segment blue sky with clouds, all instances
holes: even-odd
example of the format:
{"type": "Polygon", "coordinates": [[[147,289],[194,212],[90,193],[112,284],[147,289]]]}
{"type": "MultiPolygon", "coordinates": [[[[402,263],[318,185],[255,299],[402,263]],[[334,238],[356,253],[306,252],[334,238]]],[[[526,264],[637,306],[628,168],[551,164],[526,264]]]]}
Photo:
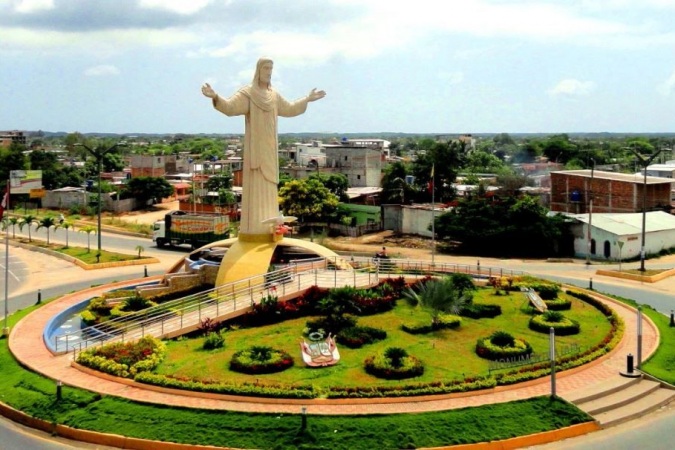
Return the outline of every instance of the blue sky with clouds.
{"type": "Polygon", "coordinates": [[[273,84],[289,100],[306,95],[314,86],[327,91],[326,99],[312,103],[304,116],[280,120],[279,132],[334,132],[338,133],[395,132],[421,133],[558,132],[675,132],[675,0],[407,0],[0,0],[0,129],[135,133],[242,133],[244,119],[219,115],[200,92],[201,83],[208,82],[225,97],[250,82],[257,57],[268,56],[275,60],[273,84]]]}

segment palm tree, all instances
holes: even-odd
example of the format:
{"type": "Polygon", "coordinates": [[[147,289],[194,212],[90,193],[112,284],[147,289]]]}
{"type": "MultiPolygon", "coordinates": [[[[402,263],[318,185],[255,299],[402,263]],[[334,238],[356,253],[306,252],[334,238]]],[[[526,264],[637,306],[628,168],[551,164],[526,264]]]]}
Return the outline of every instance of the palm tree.
{"type": "Polygon", "coordinates": [[[95,228],[97,227],[89,226],[90,225],[80,228],[80,230],[78,231],[87,233],[87,252],[90,252],[90,236],[92,232],[96,234],[97,229],[95,228]]]}
{"type": "Polygon", "coordinates": [[[15,229],[17,224],[19,224],[19,219],[16,217],[10,217],[8,220],[10,225],[12,226],[12,238],[15,239],[15,229]]]}
{"type": "Polygon", "coordinates": [[[138,254],[137,258],[140,259],[141,255],[145,250],[145,248],[141,245],[137,245],[135,248],[138,254]]]}
{"type": "Polygon", "coordinates": [[[462,307],[471,302],[472,296],[470,291],[460,289],[449,276],[442,279],[435,279],[428,281],[416,290],[410,288],[403,294],[412,305],[418,305],[430,312],[432,316],[432,326],[438,326],[439,319],[442,314],[459,314],[462,307]]]}
{"type": "Polygon", "coordinates": [[[31,229],[31,225],[37,221],[37,218],[34,216],[29,214],[29,215],[24,216],[22,220],[19,224],[20,230],[23,230],[24,225],[28,225],[28,230],[29,242],[32,242],[31,229]]]}
{"type": "Polygon", "coordinates": [[[69,222],[65,221],[62,222],[62,223],[56,226],[57,228],[60,227],[65,229],[66,231],[66,241],[65,248],[68,248],[69,246],[69,241],[68,236],[69,238],[68,229],[75,226],[69,222]]]}
{"type": "Polygon", "coordinates": [[[51,244],[50,243],[50,228],[52,227],[56,227],[57,223],[54,217],[50,216],[46,216],[38,221],[38,224],[36,230],[38,230],[41,228],[46,228],[47,241],[47,245],[51,244]]]}

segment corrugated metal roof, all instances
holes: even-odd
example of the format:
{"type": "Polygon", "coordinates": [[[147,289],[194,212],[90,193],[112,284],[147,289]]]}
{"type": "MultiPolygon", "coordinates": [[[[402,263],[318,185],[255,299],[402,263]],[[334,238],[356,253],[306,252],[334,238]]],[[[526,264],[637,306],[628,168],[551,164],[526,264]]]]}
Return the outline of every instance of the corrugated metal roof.
{"type": "MultiPolygon", "coordinates": [[[[642,232],[642,213],[597,213],[592,215],[592,227],[606,231],[619,236],[639,234],[642,232]]],[[[646,232],[652,232],[675,229],[675,216],[662,211],[646,212],[646,232]]],[[[588,223],[589,219],[589,214],[575,214],[570,216],[578,220],[583,223],[588,223]]]]}

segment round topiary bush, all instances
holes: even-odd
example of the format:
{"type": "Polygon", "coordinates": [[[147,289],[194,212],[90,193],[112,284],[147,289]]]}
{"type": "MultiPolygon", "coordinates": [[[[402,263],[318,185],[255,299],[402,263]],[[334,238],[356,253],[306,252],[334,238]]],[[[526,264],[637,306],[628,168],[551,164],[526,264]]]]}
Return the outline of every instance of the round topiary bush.
{"type": "Polygon", "coordinates": [[[229,368],[233,371],[248,374],[264,374],[281,372],[293,366],[294,362],[290,354],[284,351],[265,346],[253,346],[246,349],[236,352],[231,359],[229,368]]]}
{"type": "Polygon", "coordinates": [[[421,361],[415,357],[409,355],[405,349],[397,347],[389,347],[383,351],[366,359],[364,365],[366,372],[376,377],[393,380],[397,380],[411,378],[421,376],[424,372],[424,367],[421,361]]]}
{"type": "Polygon", "coordinates": [[[508,359],[518,357],[529,356],[533,351],[531,345],[522,339],[518,339],[506,332],[498,331],[487,337],[478,339],[475,352],[479,357],[490,360],[508,359]]]}
{"type": "Polygon", "coordinates": [[[550,333],[550,328],[554,328],[556,336],[564,336],[578,334],[580,331],[580,324],[576,321],[568,318],[558,311],[548,311],[542,314],[533,316],[529,322],[529,328],[535,331],[546,333],[550,333]]]}

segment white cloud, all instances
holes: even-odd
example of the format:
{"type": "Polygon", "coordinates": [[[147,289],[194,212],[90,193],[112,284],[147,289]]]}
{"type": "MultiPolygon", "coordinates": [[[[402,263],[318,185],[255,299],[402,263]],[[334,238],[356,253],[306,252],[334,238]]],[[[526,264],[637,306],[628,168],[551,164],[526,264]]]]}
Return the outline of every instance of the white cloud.
{"type": "Polygon", "coordinates": [[[87,76],[115,76],[120,74],[120,70],[116,66],[110,65],[97,65],[99,66],[94,66],[86,69],[84,73],[87,76]]]}
{"type": "Polygon", "coordinates": [[[210,3],[210,0],[140,0],[139,6],[142,8],[151,9],[165,9],[180,14],[188,15],[196,13],[205,7],[210,3]]]}
{"type": "Polygon", "coordinates": [[[557,83],[554,87],[547,91],[550,96],[584,96],[589,94],[595,89],[595,83],[591,81],[583,81],[575,79],[565,79],[557,83]]]}
{"type": "Polygon", "coordinates": [[[40,11],[49,10],[54,8],[54,0],[17,0],[12,3],[16,12],[27,14],[40,11]]]}
{"type": "Polygon", "coordinates": [[[439,78],[444,82],[450,85],[454,85],[459,84],[464,80],[464,76],[463,72],[457,71],[452,72],[442,72],[438,74],[439,78]]]}
{"type": "Polygon", "coordinates": [[[673,71],[669,78],[662,83],[657,87],[658,92],[665,96],[670,96],[675,90],[675,71],[673,71]]]}

